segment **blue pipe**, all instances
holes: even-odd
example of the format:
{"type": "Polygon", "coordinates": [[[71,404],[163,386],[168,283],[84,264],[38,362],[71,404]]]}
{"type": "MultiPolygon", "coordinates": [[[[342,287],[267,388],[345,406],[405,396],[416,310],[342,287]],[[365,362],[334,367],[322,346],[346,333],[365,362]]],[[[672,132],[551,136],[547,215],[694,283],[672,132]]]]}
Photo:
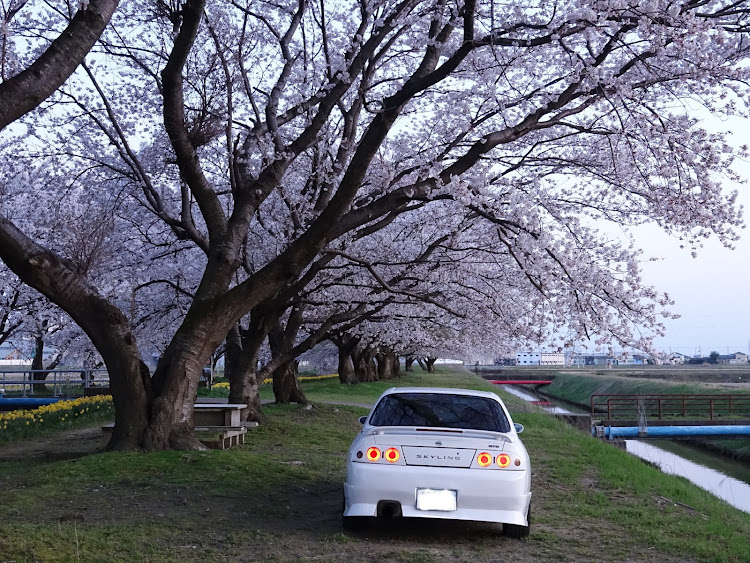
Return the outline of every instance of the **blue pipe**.
{"type": "Polygon", "coordinates": [[[62,398],[32,398],[10,397],[0,397],[0,411],[7,411],[21,409],[34,409],[60,401],[62,398]]]}
{"type": "MultiPolygon", "coordinates": [[[[712,426],[658,426],[646,427],[645,436],[652,437],[671,437],[704,436],[739,435],[750,435],[750,425],[716,425],[712,426]]],[[[605,427],[605,437],[610,439],[617,437],[639,437],[639,427],[610,427],[605,427]]]]}

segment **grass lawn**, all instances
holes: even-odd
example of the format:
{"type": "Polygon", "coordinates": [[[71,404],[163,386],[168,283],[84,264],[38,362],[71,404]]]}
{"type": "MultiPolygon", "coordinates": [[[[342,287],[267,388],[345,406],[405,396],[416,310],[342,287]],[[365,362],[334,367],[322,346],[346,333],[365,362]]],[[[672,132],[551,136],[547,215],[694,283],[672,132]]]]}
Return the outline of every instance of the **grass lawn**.
{"type": "Polygon", "coordinates": [[[428,562],[459,561],[750,561],[750,515],[732,508],[683,479],[667,476],[629,455],[526,405],[513,402],[514,420],[527,427],[522,436],[533,462],[533,511],[531,536],[525,541],[505,539],[493,525],[432,520],[373,526],[362,533],[343,533],[340,523],[341,492],[346,448],[359,430],[357,419],[367,408],[326,403],[371,403],[384,389],[393,385],[432,385],[491,389],[491,385],[466,372],[445,371],[432,375],[419,372],[397,381],[344,387],[331,380],[304,383],[306,393],[317,405],[312,410],[280,405],[265,406],[265,422],[248,434],[245,446],[219,452],[96,453],[49,461],[40,456],[23,456],[23,444],[0,446],[0,561],[398,561],[428,562]]]}

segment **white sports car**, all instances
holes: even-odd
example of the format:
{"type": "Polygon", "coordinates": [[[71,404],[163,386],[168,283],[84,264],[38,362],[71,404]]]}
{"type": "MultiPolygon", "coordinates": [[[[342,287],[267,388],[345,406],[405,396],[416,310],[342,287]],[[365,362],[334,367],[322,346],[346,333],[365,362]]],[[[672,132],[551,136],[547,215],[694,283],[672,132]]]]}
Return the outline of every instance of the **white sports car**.
{"type": "Polygon", "coordinates": [[[514,423],[501,399],[492,392],[443,388],[405,388],[390,388],[382,394],[369,415],[361,418],[363,429],[353,442],[348,452],[346,480],[344,484],[344,526],[348,528],[360,527],[370,517],[411,517],[453,519],[503,523],[503,535],[518,538],[527,537],[530,528],[531,472],[528,454],[518,436],[524,427],[514,423]]]}

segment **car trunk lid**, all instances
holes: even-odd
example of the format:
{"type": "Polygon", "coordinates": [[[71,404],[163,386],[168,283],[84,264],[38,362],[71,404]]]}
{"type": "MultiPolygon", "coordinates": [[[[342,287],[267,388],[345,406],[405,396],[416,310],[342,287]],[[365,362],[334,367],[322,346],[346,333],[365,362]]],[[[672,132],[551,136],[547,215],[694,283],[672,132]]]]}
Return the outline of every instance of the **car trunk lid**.
{"type": "Polygon", "coordinates": [[[381,447],[396,446],[400,447],[407,465],[439,466],[444,467],[470,467],[478,449],[497,452],[502,451],[510,439],[502,434],[484,431],[473,430],[400,427],[379,427],[371,431],[375,443],[381,447]]]}

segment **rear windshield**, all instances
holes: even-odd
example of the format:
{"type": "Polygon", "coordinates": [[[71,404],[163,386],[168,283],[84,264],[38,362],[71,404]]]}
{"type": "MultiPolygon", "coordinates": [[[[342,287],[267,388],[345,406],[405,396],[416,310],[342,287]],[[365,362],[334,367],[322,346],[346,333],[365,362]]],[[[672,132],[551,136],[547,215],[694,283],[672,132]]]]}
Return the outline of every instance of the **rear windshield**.
{"type": "Polygon", "coordinates": [[[447,394],[415,393],[396,393],[385,396],[377,405],[369,423],[375,426],[410,426],[484,430],[498,432],[510,432],[510,424],[501,407],[496,401],[483,397],[447,394]]]}

